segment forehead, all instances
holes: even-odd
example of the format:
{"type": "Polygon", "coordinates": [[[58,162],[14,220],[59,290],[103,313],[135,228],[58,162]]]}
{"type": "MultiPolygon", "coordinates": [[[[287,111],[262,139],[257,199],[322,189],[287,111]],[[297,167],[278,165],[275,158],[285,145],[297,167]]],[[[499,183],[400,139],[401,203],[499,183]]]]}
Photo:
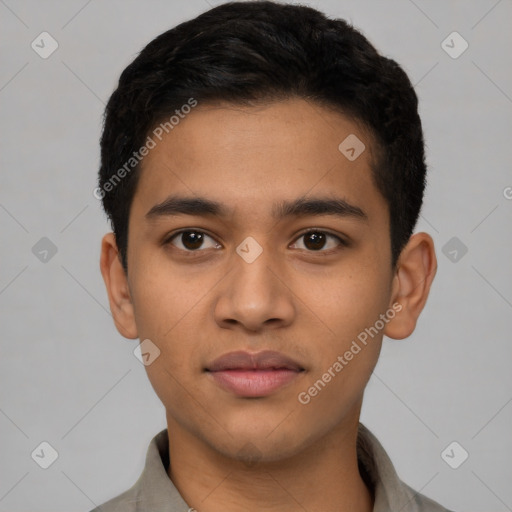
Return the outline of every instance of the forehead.
{"type": "Polygon", "coordinates": [[[387,208],[374,184],[371,173],[372,142],[368,133],[361,125],[337,112],[305,100],[295,99],[248,107],[229,104],[199,105],[158,139],[153,135],[155,145],[144,158],[133,207],[146,211],[170,195],[178,193],[182,195],[208,197],[238,211],[244,209],[261,214],[268,204],[270,216],[275,210],[274,203],[309,195],[334,195],[344,198],[351,204],[363,202],[369,211],[387,208]]]}

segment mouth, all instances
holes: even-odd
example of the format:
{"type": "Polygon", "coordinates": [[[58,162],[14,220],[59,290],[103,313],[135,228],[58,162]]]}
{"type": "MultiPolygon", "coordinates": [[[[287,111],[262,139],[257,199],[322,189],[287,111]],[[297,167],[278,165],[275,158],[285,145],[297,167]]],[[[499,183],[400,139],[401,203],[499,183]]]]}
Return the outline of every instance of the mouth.
{"type": "Polygon", "coordinates": [[[281,353],[272,351],[265,351],[253,354],[246,352],[240,351],[226,354],[212,362],[205,370],[211,377],[215,383],[225,390],[239,397],[255,398],[268,396],[295,380],[305,369],[297,362],[281,353]]]}

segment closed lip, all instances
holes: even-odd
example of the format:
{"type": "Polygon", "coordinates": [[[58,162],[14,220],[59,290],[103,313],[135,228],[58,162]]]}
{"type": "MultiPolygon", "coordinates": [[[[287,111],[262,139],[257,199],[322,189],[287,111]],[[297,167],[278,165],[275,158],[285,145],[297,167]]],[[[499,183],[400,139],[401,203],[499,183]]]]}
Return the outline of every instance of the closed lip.
{"type": "Polygon", "coordinates": [[[251,353],[244,351],[236,351],[227,353],[219,357],[209,364],[205,370],[211,372],[218,372],[232,370],[247,371],[270,370],[286,369],[299,372],[305,370],[300,364],[291,358],[277,351],[266,350],[256,353],[251,353]]]}

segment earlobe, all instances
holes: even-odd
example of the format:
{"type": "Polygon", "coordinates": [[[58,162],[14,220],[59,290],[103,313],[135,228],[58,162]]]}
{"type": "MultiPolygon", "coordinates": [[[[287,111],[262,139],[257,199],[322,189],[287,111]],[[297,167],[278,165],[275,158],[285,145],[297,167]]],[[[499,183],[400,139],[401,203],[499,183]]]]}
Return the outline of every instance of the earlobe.
{"type": "Polygon", "coordinates": [[[135,321],[133,305],[130,293],[126,274],[121,263],[115,237],[113,233],[109,233],[104,236],[102,240],[100,262],[100,267],[107,291],[110,305],[110,308],[116,327],[122,336],[130,339],[134,339],[138,337],[135,321]]]}
{"type": "Polygon", "coordinates": [[[384,334],[392,339],[402,339],[411,335],[415,328],[419,316],[427,300],[432,282],[436,274],[437,264],[433,239],[426,233],[417,233],[412,236],[402,251],[397,265],[397,269],[394,279],[391,305],[397,303],[401,305],[401,310],[396,315],[386,326],[384,334]]]}

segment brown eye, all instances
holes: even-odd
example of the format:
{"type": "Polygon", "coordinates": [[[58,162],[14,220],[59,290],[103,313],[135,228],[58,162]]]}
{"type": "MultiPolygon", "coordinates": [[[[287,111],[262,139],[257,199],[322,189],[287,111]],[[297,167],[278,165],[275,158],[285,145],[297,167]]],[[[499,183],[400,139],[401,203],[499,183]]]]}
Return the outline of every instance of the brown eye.
{"type": "Polygon", "coordinates": [[[201,248],[216,248],[220,246],[207,234],[197,230],[187,230],[177,233],[171,237],[168,242],[174,245],[180,249],[187,251],[195,251],[201,248]],[[203,246],[208,239],[214,242],[206,247],[203,246]],[[180,243],[174,243],[175,240],[180,243]]]}
{"type": "MultiPolygon", "coordinates": [[[[298,240],[303,239],[303,247],[295,247],[298,248],[304,248],[309,251],[323,251],[346,245],[342,239],[335,235],[319,230],[311,230],[299,236],[298,240]],[[333,244],[332,241],[338,242],[333,244]],[[332,242],[329,244],[329,239],[332,242]]],[[[294,245],[298,245],[296,241],[294,245]]]]}
{"type": "Polygon", "coordinates": [[[315,250],[319,250],[323,248],[326,242],[326,235],[323,233],[318,233],[312,232],[314,233],[308,233],[304,235],[304,239],[305,243],[304,244],[308,249],[315,250]]]}

